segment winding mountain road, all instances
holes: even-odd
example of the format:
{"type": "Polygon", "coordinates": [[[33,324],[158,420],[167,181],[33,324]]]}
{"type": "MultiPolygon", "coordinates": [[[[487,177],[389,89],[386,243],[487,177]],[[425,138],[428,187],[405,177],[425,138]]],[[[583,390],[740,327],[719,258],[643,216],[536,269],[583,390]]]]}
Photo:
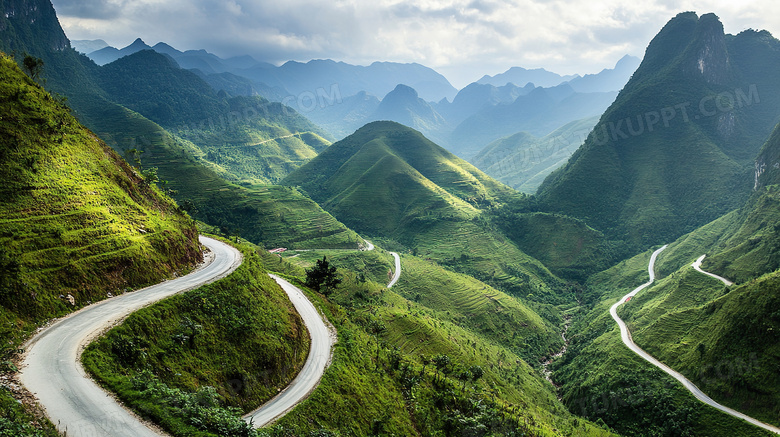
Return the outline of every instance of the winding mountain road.
{"type": "Polygon", "coordinates": [[[256,410],[244,416],[245,421],[250,421],[257,428],[267,425],[286,413],[303,400],[316,388],[330,363],[332,350],[336,337],[335,330],[329,328],[316,308],[301,290],[278,276],[271,274],[270,276],[281,286],[288,295],[304,322],[310,334],[311,342],[309,353],[306,361],[302,369],[292,382],[283,391],[256,410]]]}
{"type": "Polygon", "coordinates": [[[68,436],[146,437],[164,435],[145,424],[137,417],[124,408],[110,395],[103,390],[87,375],[80,362],[80,356],[84,347],[107,329],[120,322],[134,311],[175,294],[196,288],[226,276],[242,263],[242,254],[231,246],[207,237],[200,237],[200,242],[211,250],[206,264],[188,275],[140,290],[123,294],[89,306],[57,321],[34,336],[24,345],[25,351],[19,377],[24,386],[34,394],[60,432],[67,432],[68,436]]]}
{"type": "MultiPolygon", "coordinates": [[[[80,354],[91,341],[135,311],[172,295],[199,287],[227,276],[241,264],[242,255],[236,248],[210,238],[200,236],[200,242],[210,249],[206,263],[191,274],[134,292],[124,294],[90,306],[59,320],[27,341],[19,379],[37,398],[60,432],[66,432],[68,436],[113,437],[154,437],[167,435],[121,406],[112,396],[97,385],[85,372],[80,362],[80,354]]],[[[335,330],[329,329],[315,307],[298,288],[278,276],[270,275],[285,291],[301,316],[311,336],[311,346],[305,364],[292,383],[273,399],[244,417],[257,428],[266,425],[287,412],[309,395],[318,384],[330,361],[332,348],[336,337],[335,330]]]]}
{"type": "MultiPolygon", "coordinates": [[[[754,425],[775,433],[780,435],[780,428],[767,424],[716,402],[704,393],[694,384],[682,375],[653,357],[634,343],[630,333],[625,323],[617,314],[617,308],[639,292],[653,283],[655,279],[654,266],[657,257],[667,246],[665,245],[653,253],[649,262],[648,269],[650,280],[636,288],[631,292],[624,296],[610,308],[610,314],[619,326],[623,343],[638,355],[650,363],[659,368],[677,380],[699,400],[725,413],[746,421],[754,425]]],[[[700,257],[698,263],[704,258],[700,257]]]]}
{"type": "Polygon", "coordinates": [[[694,269],[701,273],[719,280],[727,286],[733,285],[734,283],[720,276],[705,271],[701,269],[701,265],[703,260],[706,256],[706,254],[701,256],[691,265],[694,269]]]}

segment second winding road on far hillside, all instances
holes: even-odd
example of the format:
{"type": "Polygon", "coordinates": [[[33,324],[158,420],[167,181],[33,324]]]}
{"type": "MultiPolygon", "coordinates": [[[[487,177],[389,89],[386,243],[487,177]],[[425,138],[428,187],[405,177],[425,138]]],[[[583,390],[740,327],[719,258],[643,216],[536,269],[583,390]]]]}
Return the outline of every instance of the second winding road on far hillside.
{"type": "MultiPolygon", "coordinates": [[[[654,266],[657,257],[667,246],[665,245],[653,253],[650,259],[648,267],[648,272],[651,279],[646,283],[641,285],[623,297],[610,308],[610,314],[619,326],[623,343],[638,355],[650,363],[659,368],[677,380],[700,401],[734,417],[744,420],[754,425],[775,433],[780,435],[780,428],[765,423],[718,403],[705,394],[694,384],[681,374],[672,369],[658,360],[636,345],[633,341],[630,333],[625,323],[617,314],[617,308],[629,300],[639,292],[653,283],[655,279],[654,266]]],[[[701,263],[702,257],[697,262],[701,263]]]]}
{"type": "Polygon", "coordinates": [[[703,260],[707,255],[701,255],[691,266],[696,270],[701,273],[719,280],[725,284],[723,285],[730,286],[734,283],[720,276],[705,271],[701,269],[701,265],[703,260]]]}

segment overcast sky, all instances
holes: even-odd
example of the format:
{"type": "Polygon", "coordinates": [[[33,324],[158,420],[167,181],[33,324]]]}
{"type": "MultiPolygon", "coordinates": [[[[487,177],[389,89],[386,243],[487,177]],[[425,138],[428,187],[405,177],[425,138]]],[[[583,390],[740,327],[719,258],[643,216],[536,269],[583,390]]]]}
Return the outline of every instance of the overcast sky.
{"type": "Polygon", "coordinates": [[[513,66],[532,68],[542,67],[561,74],[594,73],[611,66],[627,53],[641,58],[648,43],[667,21],[679,12],[691,10],[701,14],[713,12],[720,17],[728,34],[749,28],[769,30],[776,37],[780,35],[780,2],[769,0],[644,0],[636,1],[600,0],[297,0],[51,0],[69,39],[101,39],[120,49],[139,37],[152,46],[161,40],[180,50],[205,49],[222,57],[249,54],[257,59],[278,64],[288,60],[304,61],[327,58],[363,65],[376,61],[416,62],[436,69],[459,88],[487,74],[497,74],[513,66]]]}

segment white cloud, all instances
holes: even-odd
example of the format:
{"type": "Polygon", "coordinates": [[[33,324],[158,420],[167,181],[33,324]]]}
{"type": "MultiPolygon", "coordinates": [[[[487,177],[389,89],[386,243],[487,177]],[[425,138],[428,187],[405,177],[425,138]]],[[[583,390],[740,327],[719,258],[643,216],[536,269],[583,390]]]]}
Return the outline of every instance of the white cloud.
{"type": "Polygon", "coordinates": [[[278,63],[290,59],[330,58],[364,64],[377,60],[421,63],[440,70],[460,86],[485,74],[494,74],[516,65],[529,68],[542,67],[561,73],[591,73],[612,65],[625,53],[641,57],[647,44],[666,22],[679,12],[691,9],[699,13],[715,12],[722,20],[727,31],[734,33],[750,27],[780,34],[780,5],[764,0],[736,2],[729,0],[688,0],[684,1],[650,0],[628,4],[622,0],[508,0],[382,0],[369,2],[358,0],[287,0],[283,1],[217,0],[107,0],[89,5],[82,0],[53,0],[67,34],[74,39],[103,39],[120,48],[140,36],[150,45],[162,40],[182,50],[204,48],[223,56],[250,54],[260,59],[278,63]]]}

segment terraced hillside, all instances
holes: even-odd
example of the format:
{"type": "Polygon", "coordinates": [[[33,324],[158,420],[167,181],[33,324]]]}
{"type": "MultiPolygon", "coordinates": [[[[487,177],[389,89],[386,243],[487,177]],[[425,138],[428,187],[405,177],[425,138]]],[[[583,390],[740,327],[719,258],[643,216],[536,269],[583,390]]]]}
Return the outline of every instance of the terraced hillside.
{"type": "Polygon", "coordinates": [[[255,183],[275,183],[323,150],[329,143],[325,138],[329,135],[292,109],[279,103],[272,103],[261,97],[231,97],[215,91],[200,77],[190,71],[182,69],[172,59],[152,50],[144,50],[119,59],[96,70],[97,82],[109,99],[139,113],[167,129],[185,138],[198,147],[197,155],[231,181],[249,181],[255,183]]]}
{"type": "Polygon", "coordinates": [[[490,206],[512,196],[512,190],[493,180],[472,166],[429,141],[418,132],[394,122],[375,122],[367,125],[321,154],[308,166],[290,175],[283,183],[290,185],[300,185],[328,210],[343,212],[355,206],[350,223],[362,223],[364,227],[373,227],[372,232],[403,233],[402,227],[416,220],[423,220],[427,216],[451,217],[461,219],[474,217],[480,208],[490,206]],[[369,200],[375,200],[377,207],[371,209],[361,208],[369,200]]]}
{"type": "Polygon", "coordinates": [[[473,279],[411,256],[403,256],[401,280],[391,289],[384,288],[392,259],[389,254],[379,248],[369,252],[327,251],[303,252],[280,258],[270,255],[263,256],[267,266],[285,271],[287,275],[303,275],[303,269],[325,254],[345,280],[323,303],[324,310],[339,332],[334,361],[312,397],[279,421],[270,431],[271,435],[304,435],[311,432],[335,432],[361,434],[434,435],[438,433],[515,435],[523,432],[527,435],[612,435],[609,431],[573,416],[560,405],[550,384],[522,358],[523,341],[530,342],[544,331],[559,339],[553,328],[514,299],[473,279]],[[324,410],[321,405],[336,406],[324,410]]]}
{"type": "Polygon", "coordinates": [[[780,385],[777,368],[780,351],[776,332],[780,327],[780,315],[776,314],[780,304],[780,297],[776,292],[780,279],[776,272],[745,284],[727,288],[718,280],[706,276],[686,265],[643,295],[638,297],[633,305],[627,305],[621,315],[630,324],[634,341],[652,355],[685,375],[707,394],[723,404],[770,424],[780,425],[780,395],[777,389],[780,385]]]}
{"type": "MultiPolygon", "coordinates": [[[[491,342],[501,345],[533,365],[540,362],[541,358],[559,351],[563,343],[559,334],[561,319],[554,324],[540,316],[521,301],[469,276],[455,272],[419,257],[405,255],[401,257],[402,271],[400,279],[392,288],[393,292],[429,311],[437,320],[449,322],[491,342]]],[[[317,259],[326,256],[332,263],[380,284],[387,283],[388,271],[394,269],[393,257],[380,249],[371,252],[325,251],[303,252],[285,260],[305,268],[311,267],[317,259]]]]}
{"type": "Polygon", "coordinates": [[[236,235],[240,235],[256,243],[261,243],[268,247],[316,248],[341,247],[356,248],[361,239],[314,202],[291,188],[268,185],[235,184],[227,181],[197,158],[198,149],[191,143],[171,135],[158,125],[123,107],[105,102],[89,109],[100,112],[103,116],[88,119],[97,126],[96,132],[101,136],[115,149],[128,151],[134,149],[140,152],[140,161],[144,168],[157,168],[160,178],[167,182],[166,186],[176,191],[173,197],[196,218],[236,235]]]}

